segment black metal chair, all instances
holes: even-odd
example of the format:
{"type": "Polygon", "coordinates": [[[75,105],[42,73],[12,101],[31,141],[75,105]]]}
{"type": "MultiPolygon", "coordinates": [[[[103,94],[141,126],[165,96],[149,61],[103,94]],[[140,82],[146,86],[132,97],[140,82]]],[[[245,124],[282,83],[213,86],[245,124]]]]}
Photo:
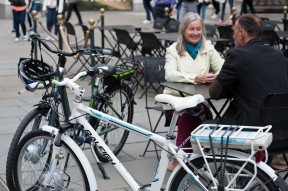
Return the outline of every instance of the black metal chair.
{"type": "Polygon", "coordinates": [[[224,56],[229,49],[234,46],[233,35],[234,32],[231,25],[221,25],[217,27],[218,34],[219,38],[228,39],[230,39],[230,41],[226,42],[216,42],[214,46],[216,47],[214,48],[224,56]]]}
{"type": "Polygon", "coordinates": [[[135,65],[136,72],[138,77],[137,84],[138,85],[143,88],[143,84],[142,86],[140,82],[143,78],[144,76],[144,69],[141,63],[143,60],[143,56],[141,55],[136,55],[137,51],[138,50],[139,50],[138,46],[139,44],[134,41],[127,30],[115,28],[113,29],[116,35],[117,43],[118,50],[117,50],[120,56],[120,58],[116,63],[116,64],[121,60],[125,62],[126,61],[128,61],[135,65]]]}
{"type": "Polygon", "coordinates": [[[168,20],[167,24],[164,25],[165,31],[168,32],[178,32],[179,27],[180,23],[179,21],[173,19],[169,19],[171,20],[168,20]]]}
{"type": "MultiPolygon", "coordinates": [[[[164,70],[165,62],[165,58],[163,57],[145,57],[143,62],[144,64],[144,80],[145,106],[149,122],[150,130],[155,133],[165,133],[162,131],[157,131],[157,127],[158,127],[161,120],[165,113],[165,110],[164,110],[162,105],[158,103],[155,102],[154,97],[157,93],[163,93],[159,91],[162,90],[160,83],[165,81],[165,68],[164,70]],[[161,113],[157,120],[155,124],[156,125],[152,125],[152,120],[150,115],[151,110],[153,110],[161,113]],[[152,101],[151,97],[153,97],[152,101]]],[[[142,155],[143,157],[148,152],[156,152],[156,155],[157,157],[159,161],[160,157],[158,154],[157,145],[153,141],[149,140],[144,151],[142,155]],[[149,146],[152,141],[154,144],[154,148],[149,150],[149,146]]]]}
{"type": "Polygon", "coordinates": [[[164,26],[169,20],[170,19],[166,17],[164,18],[157,17],[154,21],[153,25],[153,29],[162,30],[164,30],[164,26]]]}
{"type": "MultiPolygon", "coordinates": [[[[273,134],[273,139],[272,143],[269,147],[268,150],[269,156],[277,155],[282,154],[285,160],[286,160],[287,167],[288,169],[288,161],[285,154],[288,153],[288,146],[287,142],[288,134],[288,93],[275,93],[273,94],[268,94],[263,103],[261,111],[260,120],[263,126],[264,125],[272,125],[272,129],[270,130],[273,134]]],[[[288,174],[286,174],[284,178],[285,179],[287,178],[288,174]]]]}
{"type": "MultiPolygon", "coordinates": [[[[67,41],[72,51],[78,50],[83,47],[79,43],[83,41],[81,40],[80,42],[77,37],[76,32],[73,25],[71,23],[67,22],[66,21],[64,25],[66,29],[66,33],[67,41]]],[[[77,62],[79,61],[80,62],[82,66],[78,69],[77,73],[83,69],[83,68],[88,69],[88,68],[90,65],[90,57],[88,56],[80,55],[77,62]]],[[[68,72],[75,66],[76,62],[74,62],[67,71],[68,72]]],[[[83,40],[85,37],[84,35],[84,37],[83,40]]]]}
{"type": "Polygon", "coordinates": [[[218,37],[218,35],[216,33],[217,26],[215,25],[209,24],[205,24],[205,28],[206,36],[209,37],[218,37]]]}
{"type": "Polygon", "coordinates": [[[264,43],[269,45],[275,48],[280,49],[281,49],[281,44],[282,44],[281,40],[277,34],[274,30],[269,30],[271,29],[265,30],[264,28],[261,38],[264,43]]]}
{"type": "Polygon", "coordinates": [[[279,25],[278,27],[277,22],[267,19],[262,21],[263,25],[263,29],[266,30],[275,30],[277,28],[279,31],[279,25]]]}
{"type": "Polygon", "coordinates": [[[141,51],[142,55],[144,56],[148,55],[154,57],[164,57],[165,55],[166,50],[154,33],[146,32],[139,32],[141,39],[141,46],[142,44],[141,51]]]}

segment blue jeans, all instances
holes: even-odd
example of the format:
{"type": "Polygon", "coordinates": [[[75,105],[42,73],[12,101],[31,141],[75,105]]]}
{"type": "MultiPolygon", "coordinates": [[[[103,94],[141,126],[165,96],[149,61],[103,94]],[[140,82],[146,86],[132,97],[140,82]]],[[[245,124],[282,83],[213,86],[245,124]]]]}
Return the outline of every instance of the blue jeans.
{"type": "Polygon", "coordinates": [[[26,36],[26,27],[25,22],[26,14],[26,10],[20,11],[16,11],[14,10],[12,11],[13,15],[13,21],[15,29],[17,39],[18,38],[20,37],[19,25],[21,25],[22,31],[24,36],[25,34],[26,36]]]}
{"type": "MultiPolygon", "coordinates": [[[[225,14],[226,4],[227,0],[225,0],[223,4],[222,5],[221,16],[221,20],[224,20],[225,14]]],[[[230,10],[231,12],[234,2],[234,0],[229,0],[230,10]]]]}
{"type": "Polygon", "coordinates": [[[57,18],[57,13],[56,8],[47,8],[47,12],[46,16],[47,22],[47,27],[48,31],[52,33],[52,29],[54,26],[54,34],[57,35],[58,33],[57,18]]]}
{"type": "Polygon", "coordinates": [[[146,20],[147,20],[151,21],[151,17],[150,12],[153,13],[153,10],[151,4],[149,0],[143,0],[143,4],[146,14],[146,20]]]}

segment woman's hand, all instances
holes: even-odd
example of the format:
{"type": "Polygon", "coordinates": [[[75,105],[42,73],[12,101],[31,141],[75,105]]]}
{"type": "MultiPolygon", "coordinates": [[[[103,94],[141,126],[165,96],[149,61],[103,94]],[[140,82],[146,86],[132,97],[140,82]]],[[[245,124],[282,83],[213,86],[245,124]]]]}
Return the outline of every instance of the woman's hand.
{"type": "Polygon", "coordinates": [[[206,73],[204,74],[198,74],[195,79],[196,82],[198,83],[207,84],[212,83],[212,82],[216,77],[218,75],[210,73],[206,73]]]}

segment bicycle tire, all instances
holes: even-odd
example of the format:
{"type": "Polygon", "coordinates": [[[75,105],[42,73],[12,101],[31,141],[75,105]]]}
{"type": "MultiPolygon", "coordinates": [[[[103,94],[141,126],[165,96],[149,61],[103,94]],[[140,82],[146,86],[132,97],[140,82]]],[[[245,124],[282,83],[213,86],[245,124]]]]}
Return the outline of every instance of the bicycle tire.
{"type": "Polygon", "coordinates": [[[77,157],[72,148],[69,147],[65,142],[61,141],[62,144],[59,157],[57,157],[57,163],[56,168],[51,181],[49,187],[45,188],[41,185],[44,179],[47,174],[45,171],[50,169],[50,164],[52,157],[52,150],[54,139],[50,133],[42,131],[40,129],[27,133],[21,140],[17,148],[16,153],[16,163],[13,168],[13,171],[16,189],[20,191],[27,190],[65,190],[90,191],[88,179],[82,164],[77,157]]]}
{"type": "MultiPolygon", "coordinates": [[[[109,96],[109,101],[111,101],[113,108],[117,110],[118,114],[119,112],[123,118],[123,120],[131,124],[133,120],[134,109],[133,96],[131,89],[128,85],[122,83],[120,86],[113,86],[106,89],[105,94],[109,96]],[[121,105],[123,110],[121,110],[121,105]]],[[[122,128],[117,128],[113,130],[114,126],[111,124],[105,126],[99,127],[99,120],[95,120],[95,125],[92,125],[103,139],[108,146],[115,155],[118,155],[124,146],[129,135],[129,131],[122,128]]],[[[100,103],[98,110],[103,112],[114,117],[118,117],[106,103],[100,103]]],[[[108,162],[107,156],[103,154],[95,145],[95,152],[98,158],[102,162],[108,162]]]]}
{"type": "MultiPolygon", "coordinates": [[[[200,190],[204,190],[196,186],[190,175],[189,176],[185,170],[182,167],[175,175],[172,181],[171,186],[169,190],[174,191],[184,190],[187,191],[191,190],[195,191],[200,190]]],[[[280,190],[273,180],[263,171],[257,167],[257,174],[254,180],[251,185],[247,190],[248,191],[262,190],[271,191],[280,190]]],[[[205,163],[203,158],[198,158],[190,161],[193,165],[194,173],[198,175],[201,182],[206,188],[208,190],[212,190],[211,187],[212,181],[207,175],[207,167],[205,163]]],[[[239,189],[244,188],[250,177],[244,177],[244,175],[248,176],[252,174],[252,176],[254,171],[254,167],[250,162],[244,168],[241,173],[242,175],[237,178],[236,182],[233,183],[234,187],[239,189]]],[[[232,179],[233,172],[235,174],[244,162],[237,161],[233,161],[229,160],[226,164],[225,173],[225,177],[232,179]],[[236,171],[232,170],[236,169],[236,171]]],[[[215,175],[215,167],[214,160],[207,159],[209,166],[213,174],[213,178],[214,176],[217,180],[217,172],[215,175]]],[[[225,187],[228,181],[224,181],[225,187]]],[[[216,160],[217,164],[220,160],[216,160]]],[[[218,166],[219,168],[219,163],[218,166]]]]}
{"type": "Polygon", "coordinates": [[[36,129],[43,125],[48,121],[45,119],[48,113],[49,109],[50,108],[35,108],[26,115],[21,122],[17,128],[10,144],[10,146],[8,152],[6,163],[6,179],[7,187],[11,190],[16,190],[14,185],[13,174],[12,168],[13,168],[16,155],[15,151],[16,151],[18,143],[19,143],[21,138],[29,132],[36,129]]]}

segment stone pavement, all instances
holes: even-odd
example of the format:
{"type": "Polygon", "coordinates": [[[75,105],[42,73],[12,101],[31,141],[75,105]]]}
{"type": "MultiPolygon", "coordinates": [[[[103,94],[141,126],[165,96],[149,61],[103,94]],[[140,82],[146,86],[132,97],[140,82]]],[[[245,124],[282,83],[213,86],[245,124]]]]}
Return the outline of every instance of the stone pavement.
{"type": "MultiPolygon", "coordinates": [[[[30,42],[21,41],[16,44],[8,31],[12,29],[12,20],[0,20],[1,31],[0,34],[0,55],[1,57],[0,64],[0,143],[1,147],[0,152],[0,191],[8,190],[5,187],[5,167],[7,154],[10,142],[17,127],[23,117],[33,108],[33,104],[38,103],[41,93],[37,92],[33,93],[27,92],[20,96],[17,92],[23,88],[23,84],[17,77],[17,64],[20,57],[29,57],[30,49],[30,42]]],[[[136,135],[130,134],[127,142],[119,156],[119,158],[135,179],[141,184],[147,184],[151,182],[154,171],[157,165],[157,161],[155,153],[147,153],[145,157],[140,156],[145,148],[147,141],[136,135]]],[[[104,180],[96,166],[94,160],[91,160],[97,179],[100,191],[121,191],[130,190],[124,181],[110,164],[103,164],[111,180],[104,180]]],[[[105,25],[122,24],[132,24],[141,27],[152,27],[152,24],[147,25],[143,25],[142,22],[145,18],[145,12],[105,12],[105,25]]],[[[145,103],[143,98],[138,100],[137,95],[141,95],[141,88],[136,96],[136,103],[133,123],[144,128],[149,128],[147,115],[144,107],[145,103]]],[[[88,20],[92,18],[96,20],[99,18],[99,12],[82,12],[83,21],[88,24],[88,20]]],[[[96,46],[100,46],[100,32],[95,30],[95,42],[96,46]]],[[[207,18],[206,22],[215,22],[215,20],[211,20],[209,15],[213,10],[209,7],[207,11],[207,18]]],[[[281,19],[284,15],[267,15],[273,19],[281,19]]],[[[78,23],[74,14],[72,14],[71,23],[78,23]]],[[[82,32],[79,26],[75,26],[77,29],[77,34],[82,35],[82,32]]],[[[83,86],[89,89],[87,81],[83,81],[83,86]]],[[[46,37],[42,29],[38,29],[39,33],[46,37]]],[[[45,18],[41,18],[42,22],[45,23],[45,18]]],[[[228,17],[228,10],[226,14],[228,17]]],[[[237,5],[239,6],[239,1],[237,5]]]]}

